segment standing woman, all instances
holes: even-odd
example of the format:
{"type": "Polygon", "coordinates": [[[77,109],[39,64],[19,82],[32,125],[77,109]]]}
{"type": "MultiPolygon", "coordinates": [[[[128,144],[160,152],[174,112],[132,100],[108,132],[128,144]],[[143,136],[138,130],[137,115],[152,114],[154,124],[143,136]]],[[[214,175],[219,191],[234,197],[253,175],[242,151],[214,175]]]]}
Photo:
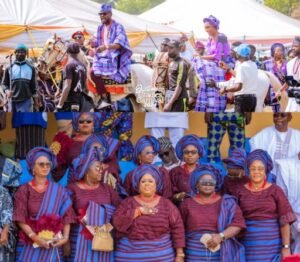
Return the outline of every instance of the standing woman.
{"type": "Polygon", "coordinates": [[[136,168],[132,176],[134,190],[139,193],[132,197],[129,197],[123,201],[117,209],[113,216],[113,224],[117,231],[117,242],[115,256],[115,262],[131,262],[135,261],[152,262],[162,261],[167,262],[184,262],[184,256],[183,249],[185,246],[183,223],[179,212],[170,200],[158,195],[162,193],[163,185],[163,177],[159,170],[154,165],[144,164],[136,168]]]}
{"type": "Polygon", "coordinates": [[[74,214],[70,197],[65,189],[57,184],[48,181],[47,177],[56,164],[56,157],[51,151],[43,147],[37,147],[28,152],[26,159],[30,171],[33,177],[32,181],[20,187],[14,195],[14,204],[13,219],[20,228],[19,239],[17,250],[17,257],[16,261],[62,261],[62,252],[61,247],[68,242],[70,229],[70,223],[74,223],[74,214]],[[55,239],[52,244],[46,243],[46,238],[55,239]],[[45,231],[50,231],[51,236],[45,235],[45,231]],[[39,246],[34,249],[33,243],[39,246]]]}
{"type": "Polygon", "coordinates": [[[0,200],[1,198],[0,205],[0,261],[6,262],[10,262],[14,260],[15,246],[14,236],[9,235],[13,233],[10,229],[11,229],[13,212],[13,206],[12,199],[7,189],[1,185],[0,186],[0,200]]]}
{"type": "MultiPolygon", "coordinates": [[[[133,159],[136,165],[148,164],[152,164],[156,155],[160,152],[160,145],[158,140],[154,136],[145,135],[140,138],[137,142],[134,149],[134,154],[133,159]]],[[[170,179],[168,171],[162,167],[158,167],[163,176],[163,188],[161,193],[163,197],[172,198],[172,188],[170,179]]],[[[124,187],[129,196],[133,196],[138,193],[133,186],[132,177],[134,170],[133,170],[127,174],[124,183],[124,187]]]]}
{"type": "Polygon", "coordinates": [[[178,202],[183,201],[188,195],[191,191],[189,181],[191,173],[194,171],[199,164],[199,159],[203,156],[204,150],[202,143],[199,137],[195,135],[186,135],[180,139],[176,146],[176,152],[177,156],[180,160],[184,162],[182,165],[174,168],[170,171],[170,177],[172,185],[173,197],[173,201],[178,202]]]}
{"type": "MultiPolygon", "coordinates": [[[[262,70],[264,70],[273,73],[278,79],[281,83],[283,86],[285,82],[285,78],[287,75],[287,62],[285,59],[285,48],[283,44],[279,43],[274,43],[271,47],[271,59],[264,61],[262,65],[262,70]]],[[[270,87],[269,98],[268,96],[269,103],[272,108],[273,112],[281,112],[281,109],[280,102],[276,97],[276,95],[272,87],[270,87]]]]}
{"type": "Polygon", "coordinates": [[[54,138],[53,142],[50,147],[54,151],[57,156],[58,160],[58,165],[53,174],[54,181],[59,181],[64,175],[66,171],[71,165],[74,159],[80,155],[83,145],[88,138],[94,133],[94,131],[98,124],[98,119],[97,114],[93,113],[86,112],[84,113],[73,113],[73,117],[72,122],[74,132],[75,130],[75,135],[70,139],[66,133],[59,132],[54,138]],[[69,140],[71,142],[65,142],[69,140]]]}
{"type": "Polygon", "coordinates": [[[97,251],[92,249],[93,235],[89,230],[87,226],[101,227],[109,223],[116,206],[119,204],[120,200],[118,194],[113,189],[113,188],[101,182],[101,180],[103,173],[103,156],[106,152],[98,148],[92,147],[86,155],[80,155],[74,172],[77,182],[68,186],[69,192],[70,190],[74,209],[77,216],[77,223],[71,226],[71,256],[68,261],[76,262],[79,261],[94,261],[109,262],[113,261],[113,251],[97,251]]]}
{"type": "Polygon", "coordinates": [[[247,229],[241,240],[245,247],[246,257],[246,261],[265,262],[271,262],[280,261],[285,257],[290,255],[291,224],[296,221],[296,217],[288,200],[281,188],[274,184],[267,182],[267,174],[272,166],[272,161],[263,150],[255,150],[247,157],[247,167],[249,171],[249,177],[250,181],[240,188],[236,193],[243,215],[246,220],[247,229]]]}
{"type": "Polygon", "coordinates": [[[222,184],[222,176],[219,170],[210,165],[205,165],[196,168],[191,175],[190,184],[193,193],[193,197],[185,200],[180,206],[180,209],[185,226],[186,232],[186,248],[185,250],[187,262],[198,261],[211,261],[234,262],[241,262],[245,260],[244,248],[235,238],[241,230],[246,228],[245,222],[235,197],[227,195],[219,195],[222,184]],[[212,252],[211,249],[219,249],[215,252],[212,252]],[[208,240],[202,240],[207,236],[208,240]]]}

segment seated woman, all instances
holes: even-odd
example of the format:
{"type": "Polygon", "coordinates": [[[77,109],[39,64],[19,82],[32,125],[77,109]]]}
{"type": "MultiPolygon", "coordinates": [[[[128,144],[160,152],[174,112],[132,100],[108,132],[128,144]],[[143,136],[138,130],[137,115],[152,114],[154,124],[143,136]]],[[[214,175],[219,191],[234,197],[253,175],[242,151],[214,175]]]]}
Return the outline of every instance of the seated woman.
{"type": "Polygon", "coordinates": [[[179,140],[176,146],[176,152],[177,156],[180,160],[184,162],[182,165],[174,168],[170,171],[170,177],[172,185],[173,197],[173,201],[178,202],[183,201],[188,195],[191,191],[189,183],[190,175],[196,168],[199,164],[199,160],[203,155],[204,149],[201,141],[199,137],[195,135],[186,135],[179,140]]]}
{"type": "MultiPolygon", "coordinates": [[[[110,184],[113,188],[117,188],[116,187],[117,182],[120,183],[119,168],[118,160],[117,159],[116,152],[118,148],[119,141],[115,139],[107,137],[103,135],[99,135],[92,134],[89,138],[88,137],[83,145],[80,155],[87,154],[89,150],[93,147],[97,147],[98,148],[103,149],[103,161],[104,173],[102,177],[103,182],[110,184]]],[[[77,164],[80,158],[80,157],[74,159],[69,172],[68,179],[69,183],[76,182],[76,178],[74,173],[74,169],[77,164]]]]}
{"type": "Polygon", "coordinates": [[[11,235],[13,233],[11,229],[12,229],[12,224],[13,206],[12,199],[7,189],[0,185],[0,200],[1,198],[0,205],[0,261],[9,262],[14,260],[15,246],[15,237],[11,235]]]}
{"type": "Polygon", "coordinates": [[[117,231],[117,242],[115,254],[115,262],[123,261],[129,262],[137,261],[154,262],[158,261],[171,262],[184,262],[184,256],[183,249],[185,246],[183,223],[179,212],[175,206],[167,199],[158,195],[162,193],[163,185],[163,178],[161,173],[154,165],[144,164],[136,168],[132,176],[133,187],[136,192],[140,192],[133,197],[129,197],[123,201],[117,209],[113,216],[113,224],[117,231]]]}
{"type": "Polygon", "coordinates": [[[235,197],[227,195],[223,196],[215,192],[220,191],[222,184],[222,176],[219,170],[210,165],[205,165],[196,168],[191,175],[190,184],[193,193],[193,197],[185,200],[180,206],[180,210],[185,225],[186,235],[186,247],[185,251],[186,257],[186,261],[212,261],[235,262],[245,261],[244,252],[244,247],[234,238],[241,230],[246,228],[245,222],[235,197]],[[211,252],[215,249],[219,249],[215,252],[211,252]],[[207,237],[207,241],[203,239],[207,237]]]}
{"type": "Polygon", "coordinates": [[[93,233],[89,231],[89,226],[95,226],[100,227],[109,223],[116,206],[120,203],[120,199],[117,193],[109,186],[100,182],[103,174],[103,152],[98,148],[91,148],[86,155],[81,155],[75,168],[74,172],[77,182],[68,186],[69,192],[70,190],[74,209],[77,215],[77,224],[72,225],[71,232],[71,256],[69,261],[85,261],[89,260],[98,261],[113,261],[113,252],[97,251],[92,249],[93,233]]]}
{"type": "Polygon", "coordinates": [[[29,151],[26,158],[29,170],[33,177],[33,180],[26,184],[21,186],[14,195],[14,204],[13,219],[20,228],[19,241],[17,249],[17,257],[16,261],[62,261],[62,256],[61,247],[68,242],[70,229],[70,223],[75,222],[75,215],[72,206],[71,200],[66,190],[57,184],[48,181],[47,177],[49,173],[56,165],[56,157],[51,151],[43,147],[36,147],[29,151]],[[48,243],[49,239],[53,243],[48,243]]]}
{"type": "Polygon", "coordinates": [[[75,135],[70,139],[66,133],[59,133],[54,137],[53,142],[50,147],[54,151],[57,156],[58,162],[58,166],[54,171],[52,175],[55,181],[59,181],[64,175],[66,171],[71,165],[74,159],[80,155],[83,145],[88,138],[94,133],[94,129],[97,127],[99,120],[97,114],[85,112],[86,113],[73,113],[73,117],[72,122],[74,132],[75,130],[75,135]]]}
{"type": "MultiPolygon", "coordinates": [[[[140,138],[137,142],[134,149],[134,156],[133,158],[136,165],[148,164],[152,164],[154,160],[155,155],[159,154],[160,149],[160,145],[157,139],[152,136],[146,135],[140,138]]],[[[169,174],[167,170],[162,167],[158,167],[163,176],[163,189],[161,193],[163,197],[170,198],[172,197],[172,189],[169,174]]],[[[135,169],[126,175],[124,183],[124,187],[129,196],[133,196],[139,192],[134,190],[132,179],[132,175],[135,169]]]]}
{"type": "Polygon", "coordinates": [[[297,219],[287,198],[281,188],[274,184],[267,182],[267,171],[272,164],[271,160],[263,150],[255,150],[249,154],[247,161],[247,167],[249,171],[249,177],[250,181],[239,188],[236,193],[243,215],[246,220],[247,229],[241,240],[245,247],[246,261],[264,262],[279,261],[283,258],[290,255],[290,246],[291,230],[290,225],[297,219]]]}

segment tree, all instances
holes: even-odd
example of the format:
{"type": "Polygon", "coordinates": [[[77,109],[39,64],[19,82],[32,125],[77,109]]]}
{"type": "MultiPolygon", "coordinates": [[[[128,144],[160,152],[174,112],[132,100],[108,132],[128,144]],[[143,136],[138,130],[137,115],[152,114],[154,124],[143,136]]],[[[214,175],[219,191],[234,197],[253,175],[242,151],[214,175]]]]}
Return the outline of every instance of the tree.
{"type": "Polygon", "coordinates": [[[265,5],[266,5],[280,12],[289,16],[291,15],[293,10],[299,5],[299,0],[265,0],[265,5]]]}
{"type": "Polygon", "coordinates": [[[140,14],[148,10],[165,1],[166,0],[118,0],[116,4],[116,8],[121,11],[132,14],[140,14]]]}

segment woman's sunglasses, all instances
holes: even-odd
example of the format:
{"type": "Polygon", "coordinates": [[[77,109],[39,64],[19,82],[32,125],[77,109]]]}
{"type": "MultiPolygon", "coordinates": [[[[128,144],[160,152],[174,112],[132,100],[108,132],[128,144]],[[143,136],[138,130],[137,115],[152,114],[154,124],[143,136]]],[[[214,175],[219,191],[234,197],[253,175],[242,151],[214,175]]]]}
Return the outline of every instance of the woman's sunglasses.
{"type": "Polygon", "coordinates": [[[42,168],[51,168],[51,164],[52,166],[51,162],[39,162],[35,164],[42,168]]]}
{"type": "Polygon", "coordinates": [[[168,152],[170,151],[165,151],[167,152],[160,153],[159,156],[160,158],[167,157],[168,157],[170,153],[168,152]]]}
{"type": "Polygon", "coordinates": [[[77,122],[80,124],[84,124],[85,123],[90,124],[94,121],[93,120],[87,119],[81,119],[77,122]]]}
{"type": "Polygon", "coordinates": [[[191,154],[194,155],[198,153],[198,151],[196,150],[184,150],[183,153],[185,155],[191,154]]]}
{"type": "Polygon", "coordinates": [[[200,183],[199,184],[202,186],[216,186],[216,181],[212,180],[202,180],[198,182],[200,183]]]}

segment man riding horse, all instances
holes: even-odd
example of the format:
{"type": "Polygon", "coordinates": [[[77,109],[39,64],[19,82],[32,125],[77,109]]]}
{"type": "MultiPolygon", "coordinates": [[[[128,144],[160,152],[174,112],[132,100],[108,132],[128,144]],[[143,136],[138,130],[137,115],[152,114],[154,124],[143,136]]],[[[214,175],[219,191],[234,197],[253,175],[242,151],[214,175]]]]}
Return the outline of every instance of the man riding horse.
{"type": "Polygon", "coordinates": [[[102,4],[99,13],[102,24],[98,27],[96,40],[94,44],[96,51],[94,58],[92,70],[92,78],[96,76],[98,78],[103,80],[97,85],[97,90],[100,95],[104,97],[107,92],[105,85],[105,79],[108,79],[120,84],[126,83],[130,73],[130,60],[132,53],[130,49],[129,42],[124,27],[112,19],[112,7],[108,4],[102,4]]]}

